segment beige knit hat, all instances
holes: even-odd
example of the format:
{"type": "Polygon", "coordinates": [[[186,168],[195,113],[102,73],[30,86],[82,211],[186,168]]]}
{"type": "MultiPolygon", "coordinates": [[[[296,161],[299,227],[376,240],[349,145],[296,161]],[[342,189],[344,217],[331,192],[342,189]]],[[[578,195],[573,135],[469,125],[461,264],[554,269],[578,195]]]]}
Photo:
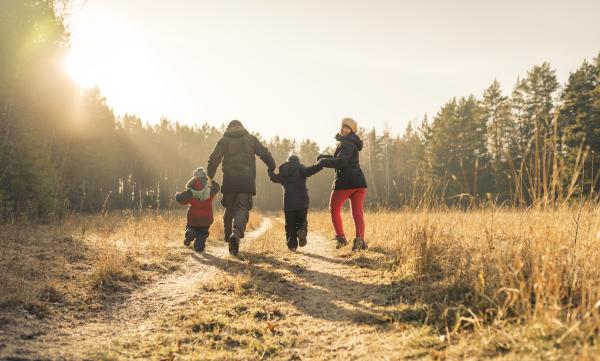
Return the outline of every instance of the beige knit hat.
{"type": "Polygon", "coordinates": [[[357,122],[354,119],[350,118],[343,118],[341,124],[342,126],[346,126],[348,127],[355,133],[357,132],[358,128],[357,122]]]}

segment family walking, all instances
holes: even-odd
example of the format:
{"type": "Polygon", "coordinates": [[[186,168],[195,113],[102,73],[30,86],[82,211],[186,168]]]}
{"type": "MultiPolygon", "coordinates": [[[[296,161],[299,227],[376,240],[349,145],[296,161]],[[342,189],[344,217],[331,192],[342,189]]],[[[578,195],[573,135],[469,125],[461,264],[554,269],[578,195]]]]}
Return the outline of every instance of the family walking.
{"type": "Polygon", "coordinates": [[[329,205],[332,222],[335,231],[336,249],[348,245],[343,226],[341,215],[342,206],[349,198],[356,231],[352,246],[353,251],[367,250],[367,245],[364,239],[365,226],[363,208],[367,185],[364,175],[360,167],[359,155],[364,144],[357,134],[358,125],[352,118],[344,118],[341,123],[339,133],[335,136],[338,143],[334,154],[322,154],[318,156],[314,165],[304,166],[296,155],[290,155],[287,161],[277,168],[275,161],[266,147],[254,136],[248,132],[238,120],[231,121],[209,157],[207,169],[198,168],[194,171],[192,179],[187,183],[185,191],[176,194],[177,203],[188,205],[187,220],[184,243],[187,247],[194,241],[194,249],[199,252],[203,252],[209,233],[209,228],[213,221],[213,201],[218,191],[222,193],[221,203],[225,210],[223,218],[225,239],[229,245],[229,253],[234,256],[238,255],[240,242],[243,238],[256,191],[256,155],[266,164],[271,182],[282,184],[284,195],[285,228],[287,247],[292,251],[307,244],[309,199],[306,183],[306,179],[325,168],[335,169],[335,177],[329,205]],[[223,178],[221,186],[213,180],[220,163],[222,167],[223,178]]]}

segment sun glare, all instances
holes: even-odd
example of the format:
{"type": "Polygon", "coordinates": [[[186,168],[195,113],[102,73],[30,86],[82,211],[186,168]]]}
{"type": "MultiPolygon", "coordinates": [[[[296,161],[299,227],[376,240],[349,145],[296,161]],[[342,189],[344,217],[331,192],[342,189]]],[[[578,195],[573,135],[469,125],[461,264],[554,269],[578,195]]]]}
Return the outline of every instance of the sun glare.
{"type": "Polygon", "coordinates": [[[86,37],[73,39],[70,51],[64,58],[64,69],[80,87],[88,89],[94,87],[98,87],[103,95],[109,100],[110,106],[117,111],[131,111],[143,116],[160,112],[161,97],[157,95],[160,91],[160,74],[154,61],[156,57],[147,49],[140,35],[131,28],[124,26],[117,26],[109,31],[99,31],[94,25],[85,29],[86,37]]]}
{"type": "Polygon", "coordinates": [[[84,62],[73,53],[69,53],[64,60],[64,66],[67,72],[73,79],[77,84],[85,88],[89,88],[97,84],[98,79],[95,75],[93,70],[86,66],[85,62],[84,62]]]}

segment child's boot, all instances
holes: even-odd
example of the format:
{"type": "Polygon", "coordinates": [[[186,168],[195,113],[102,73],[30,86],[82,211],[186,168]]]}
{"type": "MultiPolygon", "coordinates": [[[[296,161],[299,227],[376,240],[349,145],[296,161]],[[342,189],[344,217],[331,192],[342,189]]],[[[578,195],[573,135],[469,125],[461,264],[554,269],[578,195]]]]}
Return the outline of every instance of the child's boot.
{"type": "Polygon", "coordinates": [[[297,231],[298,241],[300,247],[302,247],[306,246],[307,242],[307,233],[305,229],[301,229],[297,231]]]}
{"type": "Polygon", "coordinates": [[[197,252],[204,252],[206,240],[208,236],[207,234],[202,234],[197,237],[194,244],[194,250],[197,252]]]}
{"type": "Polygon", "coordinates": [[[185,233],[184,246],[188,247],[194,239],[195,237],[196,239],[196,232],[192,229],[188,228],[185,233]]]}

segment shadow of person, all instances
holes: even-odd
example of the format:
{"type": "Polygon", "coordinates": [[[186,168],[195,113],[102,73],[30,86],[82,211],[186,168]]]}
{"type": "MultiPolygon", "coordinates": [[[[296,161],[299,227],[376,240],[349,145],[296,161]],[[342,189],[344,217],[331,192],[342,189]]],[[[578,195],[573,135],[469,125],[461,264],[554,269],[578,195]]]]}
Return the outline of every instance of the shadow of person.
{"type": "Polygon", "coordinates": [[[313,253],[309,252],[302,252],[301,255],[321,261],[327,262],[333,264],[352,266],[357,266],[361,268],[365,268],[374,270],[381,269],[385,269],[390,267],[390,262],[385,261],[388,258],[379,255],[375,258],[369,257],[359,253],[359,257],[345,258],[338,258],[328,257],[313,253]]]}
{"type": "Polygon", "coordinates": [[[291,304],[301,312],[312,317],[332,321],[349,322],[379,326],[385,326],[392,320],[384,314],[362,304],[361,300],[368,295],[376,292],[382,285],[365,284],[326,273],[310,270],[298,265],[293,265],[267,256],[252,254],[245,254],[250,262],[218,258],[208,253],[191,255],[197,262],[220,269],[232,275],[249,275],[252,281],[252,289],[263,296],[291,304]],[[306,282],[299,282],[295,280],[303,280],[306,282]]]}
{"type": "MultiPolygon", "coordinates": [[[[307,268],[301,265],[289,262],[263,254],[247,253],[248,260],[257,265],[266,264],[275,269],[284,269],[297,276],[314,287],[327,290],[338,299],[342,299],[347,304],[359,309],[368,309],[370,314],[375,316],[377,320],[368,320],[367,323],[381,323],[397,321],[415,323],[423,323],[427,318],[430,304],[424,304],[420,294],[430,294],[436,290],[441,290],[440,285],[428,282],[417,284],[414,279],[402,280],[396,280],[389,282],[367,283],[360,282],[333,274],[307,268]]],[[[356,265],[360,267],[373,268],[359,263],[363,261],[375,264],[382,264],[381,260],[366,258],[360,258],[345,262],[310,253],[316,259],[322,259],[333,263],[345,265],[356,265]]],[[[385,261],[383,266],[378,266],[374,268],[385,268],[385,261]]],[[[359,316],[357,321],[364,322],[359,316]]],[[[307,256],[306,252],[300,255],[307,256]]]]}

